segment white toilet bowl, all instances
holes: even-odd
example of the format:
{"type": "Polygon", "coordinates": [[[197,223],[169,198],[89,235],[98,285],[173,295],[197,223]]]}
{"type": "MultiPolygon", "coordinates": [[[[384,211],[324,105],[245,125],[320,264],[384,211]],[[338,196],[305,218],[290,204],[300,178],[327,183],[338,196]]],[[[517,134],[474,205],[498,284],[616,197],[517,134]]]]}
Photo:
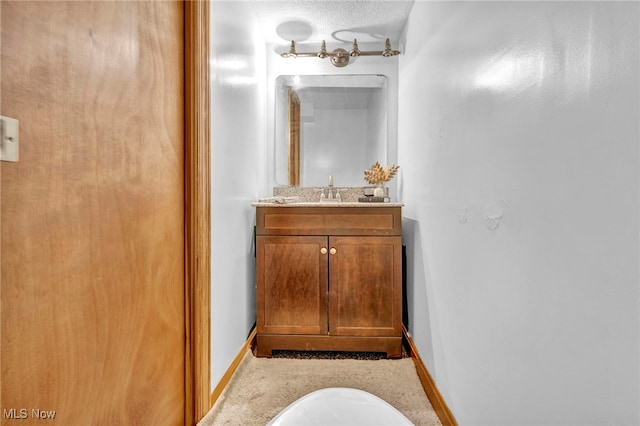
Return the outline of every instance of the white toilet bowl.
{"type": "Polygon", "coordinates": [[[293,425],[297,426],[316,425],[383,425],[387,426],[404,425],[414,424],[396,409],[385,401],[376,396],[361,390],[349,388],[325,388],[305,395],[288,406],[269,422],[267,426],[278,426],[293,425]]]}

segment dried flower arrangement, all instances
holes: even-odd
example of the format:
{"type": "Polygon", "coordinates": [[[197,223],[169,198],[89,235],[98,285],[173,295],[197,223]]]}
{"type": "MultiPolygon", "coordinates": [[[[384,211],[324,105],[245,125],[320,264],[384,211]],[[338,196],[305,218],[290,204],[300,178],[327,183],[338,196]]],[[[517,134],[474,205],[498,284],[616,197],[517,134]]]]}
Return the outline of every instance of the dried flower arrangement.
{"type": "Polygon", "coordinates": [[[364,171],[365,179],[369,184],[377,185],[390,180],[395,176],[400,166],[394,165],[389,165],[382,167],[377,161],[370,169],[364,171]]]}

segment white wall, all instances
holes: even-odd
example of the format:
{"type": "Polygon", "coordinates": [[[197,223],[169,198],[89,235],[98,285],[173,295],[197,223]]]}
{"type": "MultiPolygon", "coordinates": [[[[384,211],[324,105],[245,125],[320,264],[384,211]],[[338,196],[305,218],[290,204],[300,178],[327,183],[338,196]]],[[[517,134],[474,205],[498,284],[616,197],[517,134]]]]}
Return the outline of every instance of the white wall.
{"type": "Polygon", "coordinates": [[[212,77],[211,110],[211,169],[212,173],[211,222],[211,388],[215,387],[244,343],[255,320],[255,275],[253,237],[255,214],[251,203],[266,193],[265,74],[265,44],[260,38],[253,13],[245,2],[215,1],[211,1],[211,71],[212,77]]]}
{"type": "Polygon", "coordinates": [[[407,53],[399,59],[399,163],[402,167],[401,197],[405,204],[405,241],[409,251],[410,331],[436,383],[460,424],[485,425],[639,425],[639,184],[639,2],[417,2],[412,10],[407,35],[407,53]]]}

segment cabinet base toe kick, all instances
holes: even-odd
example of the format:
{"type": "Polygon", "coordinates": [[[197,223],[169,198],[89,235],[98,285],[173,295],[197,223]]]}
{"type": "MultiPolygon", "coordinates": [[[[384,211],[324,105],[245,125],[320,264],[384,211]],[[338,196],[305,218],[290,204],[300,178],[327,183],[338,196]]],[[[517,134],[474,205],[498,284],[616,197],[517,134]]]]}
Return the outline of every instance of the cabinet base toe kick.
{"type": "Polygon", "coordinates": [[[385,352],[388,358],[402,358],[402,337],[353,337],[333,336],[295,335],[280,335],[258,334],[256,342],[257,346],[256,353],[258,357],[272,357],[272,350],[317,351],[341,351],[364,352],[385,352]]]}

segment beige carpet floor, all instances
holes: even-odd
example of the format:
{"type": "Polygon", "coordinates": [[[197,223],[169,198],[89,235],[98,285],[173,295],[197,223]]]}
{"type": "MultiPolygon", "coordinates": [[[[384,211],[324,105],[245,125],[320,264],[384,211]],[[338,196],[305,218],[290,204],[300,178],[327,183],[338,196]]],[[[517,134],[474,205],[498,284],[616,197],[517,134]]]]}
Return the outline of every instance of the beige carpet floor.
{"type": "Polygon", "coordinates": [[[264,426],[284,408],[299,398],[315,390],[331,387],[349,387],[363,390],[378,396],[392,405],[416,425],[442,425],[425,395],[411,357],[394,360],[316,359],[257,358],[248,350],[245,356],[227,386],[210,412],[199,422],[197,426],[223,425],[264,426]]]}

